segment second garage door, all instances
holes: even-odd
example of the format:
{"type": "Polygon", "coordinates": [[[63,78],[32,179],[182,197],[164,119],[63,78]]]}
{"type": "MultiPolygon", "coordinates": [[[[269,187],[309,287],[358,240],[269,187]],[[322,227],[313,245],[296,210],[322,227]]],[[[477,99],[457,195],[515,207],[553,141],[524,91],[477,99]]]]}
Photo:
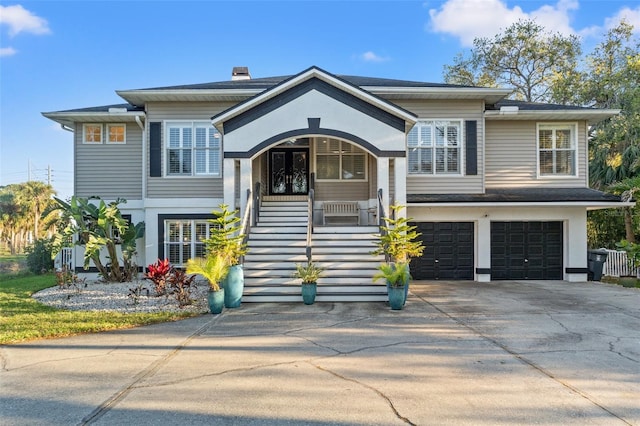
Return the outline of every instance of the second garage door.
{"type": "Polygon", "coordinates": [[[422,234],[420,238],[425,248],[422,256],[411,261],[411,272],[414,279],[419,280],[474,280],[474,222],[420,222],[411,224],[417,227],[416,231],[422,234]]]}
{"type": "Polygon", "coordinates": [[[491,222],[491,280],[529,279],[548,280],[556,279],[560,281],[563,277],[563,222],[491,222]]]}

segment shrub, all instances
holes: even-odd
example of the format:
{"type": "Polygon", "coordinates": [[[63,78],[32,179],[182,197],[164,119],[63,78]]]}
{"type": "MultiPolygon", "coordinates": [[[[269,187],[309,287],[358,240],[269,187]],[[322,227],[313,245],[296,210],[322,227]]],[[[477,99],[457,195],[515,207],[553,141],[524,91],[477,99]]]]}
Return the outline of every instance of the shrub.
{"type": "Polygon", "coordinates": [[[168,259],[161,260],[159,259],[154,263],[147,266],[148,272],[144,274],[144,278],[149,280],[154,283],[156,293],[158,296],[166,294],[166,287],[167,281],[172,273],[173,269],[168,259]]]}
{"type": "Polygon", "coordinates": [[[192,287],[196,287],[194,281],[197,275],[190,275],[179,269],[174,269],[168,279],[168,283],[180,307],[183,307],[192,303],[191,295],[192,287]]]}
{"type": "Polygon", "coordinates": [[[43,274],[52,270],[53,270],[54,264],[52,257],[52,241],[49,239],[38,239],[31,245],[26,248],[27,257],[26,260],[29,271],[35,274],[43,274]]]}

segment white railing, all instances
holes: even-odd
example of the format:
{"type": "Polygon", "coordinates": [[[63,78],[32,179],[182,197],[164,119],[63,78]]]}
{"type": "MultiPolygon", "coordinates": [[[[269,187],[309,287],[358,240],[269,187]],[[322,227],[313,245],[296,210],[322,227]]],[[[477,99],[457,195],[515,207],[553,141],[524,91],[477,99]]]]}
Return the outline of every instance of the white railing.
{"type": "Polygon", "coordinates": [[[64,247],[56,256],[54,260],[54,268],[57,270],[61,270],[64,268],[68,271],[74,271],[75,267],[73,257],[73,248],[69,247],[64,247]]]}
{"type": "Polygon", "coordinates": [[[621,251],[602,249],[608,253],[607,258],[603,266],[603,275],[616,277],[633,275],[637,276],[640,272],[638,268],[633,268],[629,266],[627,255],[626,251],[621,251]]]}

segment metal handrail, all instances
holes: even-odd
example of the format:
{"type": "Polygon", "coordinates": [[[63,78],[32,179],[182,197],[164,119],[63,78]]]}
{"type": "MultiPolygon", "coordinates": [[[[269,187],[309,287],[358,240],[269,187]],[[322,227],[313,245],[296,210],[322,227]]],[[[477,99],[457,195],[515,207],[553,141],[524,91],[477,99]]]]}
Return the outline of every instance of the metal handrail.
{"type": "MultiPolygon", "coordinates": [[[[243,238],[242,242],[244,246],[247,244],[251,227],[251,220],[253,205],[252,193],[251,189],[247,189],[247,202],[243,213],[243,217],[241,226],[240,230],[240,234],[243,238]]],[[[244,256],[242,256],[239,263],[244,263],[244,256]]]]}
{"type": "Polygon", "coordinates": [[[306,254],[308,263],[312,263],[312,244],[313,226],[314,214],[313,210],[314,200],[314,190],[310,188],[308,199],[308,224],[307,229],[306,250],[306,254]]]}
{"type": "Polygon", "coordinates": [[[255,186],[253,201],[253,220],[252,225],[257,226],[259,219],[261,203],[261,183],[256,181],[255,186]]]}
{"type": "Polygon", "coordinates": [[[310,187],[308,195],[308,221],[307,230],[306,251],[306,255],[308,263],[312,263],[312,241],[314,217],[315,183],[315,174],[311,172],[310,179],[310,187]]]}

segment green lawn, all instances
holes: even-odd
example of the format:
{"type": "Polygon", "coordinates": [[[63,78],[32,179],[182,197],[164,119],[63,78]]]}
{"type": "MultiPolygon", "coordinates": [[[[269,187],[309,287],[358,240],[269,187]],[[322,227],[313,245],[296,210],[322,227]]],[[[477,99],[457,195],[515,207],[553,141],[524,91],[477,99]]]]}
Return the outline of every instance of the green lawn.
{"type": "Polygon", "coordinates": [[[161,322],[172,321],[197,315],[189,312],[173,313],[161,313],[149,314],[143,313],[127,314],[112,312],[91,312],[60,310],[41,304],[30,297],[33,293],[56,284],[54,274],[37,276],[29,275],[10,276],[3,273],[0,277],[0,344],[8,344],[38,339],[60,337],[92,332],[129,328],[137,326],[161,322]]]}

